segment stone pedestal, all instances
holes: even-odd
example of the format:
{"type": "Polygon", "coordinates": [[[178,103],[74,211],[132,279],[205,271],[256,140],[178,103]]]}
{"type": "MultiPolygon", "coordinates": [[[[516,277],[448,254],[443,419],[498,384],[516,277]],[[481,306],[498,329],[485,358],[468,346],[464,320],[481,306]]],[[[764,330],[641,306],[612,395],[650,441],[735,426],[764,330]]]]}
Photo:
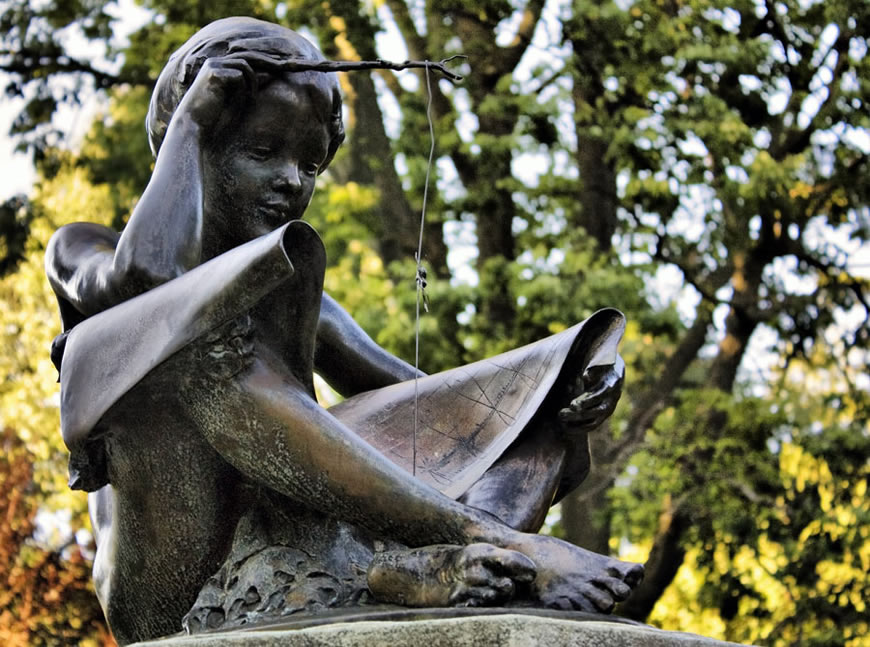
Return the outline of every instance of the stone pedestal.
{"type": "Polygon", "coordinates": [[[587,620],[574,614],[579,619],[565,619],[569,614],[530,615],[517,613],[502,613],[483,615],[466,615],[462,617],[395,620],[363,620],[289,629],[287,624],[264,629],[257,629],[165,638],[160,640],[138,643],[134,647],[413,647],[716,647],[736,645],[691,634],[657,630],[647,626],[598,620],[587,620]]]}

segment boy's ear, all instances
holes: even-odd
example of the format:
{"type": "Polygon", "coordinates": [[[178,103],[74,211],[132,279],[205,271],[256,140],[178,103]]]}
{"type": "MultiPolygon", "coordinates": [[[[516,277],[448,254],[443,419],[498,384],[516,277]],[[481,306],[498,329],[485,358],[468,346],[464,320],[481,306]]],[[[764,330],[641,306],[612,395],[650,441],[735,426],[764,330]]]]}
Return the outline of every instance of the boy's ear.
{"type": "Polygon", "coordinates": [[[322,173],[329,165],[334,157],[338,149],[345,138],[345,133],[342,115],[342,98],[337,86],[333,90],[332,102],[333,100],[333,109],[331,117],[330,132],[333,134],[328,146],[327,155],[324,162],[320,167],[318,173],[322,173]]]}
{"type": "Polygon", "coordinates": [[[342,127],[342,130],[333,137],[329,144],[326,158],[319,168],[318,173],[319,174],[326,170],[333,159],[338,149],[345,138],[345,134],[342,127]]]}

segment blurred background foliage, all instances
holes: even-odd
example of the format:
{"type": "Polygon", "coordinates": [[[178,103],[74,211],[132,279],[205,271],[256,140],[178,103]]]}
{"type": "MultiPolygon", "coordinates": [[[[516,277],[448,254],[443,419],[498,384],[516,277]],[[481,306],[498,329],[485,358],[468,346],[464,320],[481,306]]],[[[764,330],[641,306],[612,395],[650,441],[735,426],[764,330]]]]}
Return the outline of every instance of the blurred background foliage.
{"type": "MultiPolygon", "coordinates": [[[[41,264],[47,239],[63,223],[88,220],[121,228],[149,178],[152,161],[142,127],[150,90],[168,55],[203,24],[226,15],[251,15],[302,30],[332,58],[441,59],[458,52],[469,56],[461,86],[430,79],[438,153],[423,240],[431,311],[421,319],[421,368],[431,372],[511,348],[563,329],[604,306],[620,307],[630,320],[622,349],[629,369],[625,394],[612,421],[593,436],[594,472],[550,517],[550,531],[592,549],[647,562],[647,579],[618,612],[665,628],[766,645],[867,645],[870,572],[868,301],[870,210],[868,177],[870,64],[867,54],[870,5],[860,0],[603,0],[487,0],[473,4],[451,0],[219,0],[141,0],[137,22],[126,21],[124,7],[102,0],[4,0],[0,17],[0,63],[7,97],[23,105],[10,133],[36,163],[39,178],[29,195],[10,197],[0,207],[0,440],[0,639],[7,645],[111,645],[89,585],[90,542],[85,499],[66,490],[66,455],[59,436],[57,388],[47,349],[60,328],[41,264]],[[73,137],[69,114],[91,124],[84,137],[73,137]]],[[[325,285],[381,345],[410,360],[414,351],[414,264],[428,151],[426,74],[375,72],[343,75],[349,140],[321,182],[308,215],[324,238],[331,259],[325,285]]]]}

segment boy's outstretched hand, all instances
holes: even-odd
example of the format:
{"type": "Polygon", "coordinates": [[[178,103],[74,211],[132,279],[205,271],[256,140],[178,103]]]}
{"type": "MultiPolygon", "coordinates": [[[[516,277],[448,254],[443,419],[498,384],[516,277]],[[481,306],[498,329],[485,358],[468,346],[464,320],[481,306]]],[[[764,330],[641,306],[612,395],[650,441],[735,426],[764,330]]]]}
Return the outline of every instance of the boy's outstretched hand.
{"type": "Polygon", "coordinates": [[[582,375],[569,382],[568,389],[569,405],[559,410],[558,418],[564,431],[568,433],[590,431],[599,426],[612,414],[621,395],[625,373],[625,363],[618,354],[613,365],[591,367],[582,375]]]}

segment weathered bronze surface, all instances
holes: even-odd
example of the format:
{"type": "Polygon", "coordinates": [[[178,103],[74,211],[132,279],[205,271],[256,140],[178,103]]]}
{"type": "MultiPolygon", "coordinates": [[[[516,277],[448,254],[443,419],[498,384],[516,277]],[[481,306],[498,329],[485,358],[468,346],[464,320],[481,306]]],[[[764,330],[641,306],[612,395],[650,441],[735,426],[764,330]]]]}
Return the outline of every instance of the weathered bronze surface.
{"type": "Polygon", "coordinates": [[[170,59],[156,86],[147,123],[156,161],[153,177],[122,234],[86,222],[65,226],[54,235],[45,261],[65,329],[52,350],[60,369],[63,437],[70,450],[71,487],[87,490],[98,547],[94,570],[97,592],[113,631],[120,644],[174,633],[273,621],[295,613],[385,603],[416,607],[511,605],[608,613],[640,580],[643,569],[536,533],[550,505],[584,479],[590,467],[587,434],[611,414],[621,391],[623,365],[615,350],[625,325],[621,313],[607,309],[561,334],[506,354],[419,380],[417,464],[412,466],[415,369],[377,346],[336,302],[322,292],[326,256],[318,234],[302,220],[317,175],[325,169],[343,138],[340,93],[333,73],[283,70],[281,62],[322,62],[321,52],[291,30],[249,19],[231,17],[204,28],[170,59]],[[327,411],[315,401],[312,377],[315,370],[348,399],[327,411]]]}

